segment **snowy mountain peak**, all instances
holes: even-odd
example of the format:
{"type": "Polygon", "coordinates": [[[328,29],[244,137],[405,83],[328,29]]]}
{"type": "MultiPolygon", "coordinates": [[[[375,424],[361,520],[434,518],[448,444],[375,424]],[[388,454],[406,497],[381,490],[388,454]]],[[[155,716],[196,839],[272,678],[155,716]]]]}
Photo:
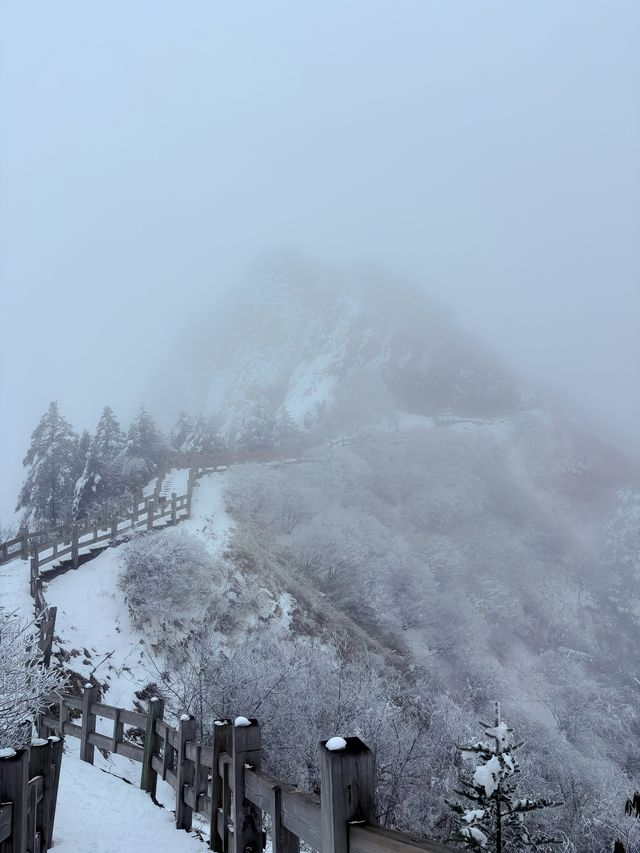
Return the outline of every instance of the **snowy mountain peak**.
{"type": "Polygon", "coordinates": [[[474,344],[469,344],[446,317],[420,293],[375,271],[340,271],[296,256],[254,268],[250,282],[211,355],[210,372],[212,378],[205,405],[225,435],[233,439],[256,405],[267,408],[274,416],[286,411],[299,426],[333,432],[337,428],[351,428],[396,417],[399,411],[431,416],[444,410],[475,416],[503,414],[518,404],[520,397],[515,381],[474,344]]]}

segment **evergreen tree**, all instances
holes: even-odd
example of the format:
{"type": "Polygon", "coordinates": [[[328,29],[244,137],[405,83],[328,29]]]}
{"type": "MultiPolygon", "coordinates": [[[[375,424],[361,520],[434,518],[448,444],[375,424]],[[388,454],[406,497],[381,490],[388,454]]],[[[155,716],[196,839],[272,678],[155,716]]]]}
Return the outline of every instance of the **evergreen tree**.
{"type": "Polygon", "coordinates": [[[477,759],[478,763],[471,778],[461,779],[463,789],[455,792],[467,801],[466,805],[459,802],[446,801],[455,814],[458,828],[451,839],[463,844],[467,849],[480,850],[492,849],[499,853],[505,850],[525,850],[542,851],[557,843],[555,839],[542,835],[531,834],[524,823],[524,817],[527,813],[562,804],[543,798],[520,798],[515,795],[516,783],[515,775],[519,772],[518,762],[513,753],[524,744],[513,743],[512,731],[501,718],[498,702],[493,727],[483,723],[488,740],[473,740],[470,744],[460,747],[463,757],[477,759]]]}
{"type": "Polygon", "coordinates": [[[183,446],[193,429],[194,418],[190,416],[183,411],[180,411],[177,422],[170,433],[169,440],[170,445],[174,450],[179,451],[185,450],[183,446]]]}
{"type": "Polygon", "coordinates": [[[31,444],[23,462],[28,471],[17,502],[16,511],[24,509],[23,523],[36,527],[54,526],[61,523],[71,515],[78,450],[78,439],[72,427],[59,412],[57,402],[52,402],[31,436],[31,444]]]}
{"type": "Polygon", "coordinates": [[[274,445],[279,448],[298,450],[302,441],[302,433],[295,422],[290,415],[286,407],[282,407],[275,424],[274,431],[274,445]]]}
{"type": "Polygon", "coordinates": [[[203,454],[210,454],[223,453],[226,448],[223,441],[216,431],[211,419],[207,418],[203,415],[199,415],[192,420],[191,429],[184,441],[182,447],[182,451],[203,454]]]}
{"type": "Polygon", "coordinates": [[[81,477],[85,467],[87,455],[91,442],[91,433],[86,429],[84,429],[78,440],[76,455],[75,477],[76,481],[81,477]]]}
{"type": "Polygon", "coordinates": [[[130,425],[127,436],[127,452],[129,456],[143,460],[148,473],[152,472],[167,455],[167,442],[151,417],[141,405],[138,413],[130,425]]]}
{"type": "Polygon", "coordinates": [[[266,402],[262,400],[256,403],[251,412],[238,431],[236,438],[236,443],[241,449],[252,450],[267,449],[273,447],[275,420],[266,402]]]}
{"type": "Polygon", "coordinates": [[[110,499],[120,497],[125,491],[126,485],[123,467],[126,438],[111,408],[107,405],[104,409],[86,455],[85,465],[82,473],[76,484],[74,503],[74,518],[84,517],[98,510],[110,499]]]}

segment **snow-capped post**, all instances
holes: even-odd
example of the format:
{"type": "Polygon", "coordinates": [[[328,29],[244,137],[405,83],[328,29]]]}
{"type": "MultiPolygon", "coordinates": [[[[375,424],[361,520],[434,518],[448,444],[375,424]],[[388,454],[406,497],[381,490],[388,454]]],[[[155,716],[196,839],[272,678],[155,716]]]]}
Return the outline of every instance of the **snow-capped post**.
{"type": "Polygon", "coordinates": [[[160,739],[156,731],[156,720],[163,718],[164,710],[164,700],[153,696],[149,701],[147,716],[140,787],[144,791],[149,792],[153,798],[156,794],[157,778],[157,773],[152,766],[152,758],[154,754],[159,753],[159,743],[160,739]]]}
{"type": "Polygon", "coordinates": [[[99,687],[90,683],[86,683],[84,687],[82,711],[82,727],[80,741],[80,759],[91,764],[94,762],[94,746],[90,741],[90,736],[95,733],[96,721],[96,715],[90,712],[92,705],[97,703],[99,699],[99,687]]]}
{"type": "Polygon", "coordinates": [[[52,759],[52,753],[51,744],[48,739],[39,739],[32,741],[29,760],[29,775],[32,779],[38,776],[42,776],[42,820],[38,827],[41,834],[41,849],[47,851],[51,845],[51,834],[50,819],[52,800],[52,775],[51,771],[52,759]]]}
{"type": "Polygon", "coordinates": [[[10,839],[1,847],[13,853],[22,853],[27,850],[28,804],[29,758],[29,750],[23,749],[14,751],[7,749],[0,753],[0,802],[13,803],[12,816],[12,833],[10,839]]]}
{"type": "Polygon", "coordinates": [[[349,846],[348,837],[350,822],[375,823],[375,774],[373,753],[358,737],[341,738],[335,737],[320,743],[322,853],[348,853],[349,846]]]}
{"type": "Polygon", "coordinates": [[[192,809],[186,802],[184,798],[184,791],[185,785],[192,785],[194,769],[192,762],[188,761],[186,755],[186,746],[187,742],[196,740],[197,723],[195,719],[187,714],[182,714],[179,723],[178,737],[179,736],[176,759],[176,828],[190,831],[192,823],[192,809]]]}
{"type": "Polygon", "coordinates": [[[171,523],[175,526],[177,519],[177,493],[172,491],[171,498],[171,523]]]}
{"type": "Polygon", "coordinates": [[[78,527],[76,523],[72,524],[71,537],[71,551],[72,565],[74,569],[77,569],[79,564],[79,542],[78,527]]]}
{"type": "Polygon", "coordinates": [[[230,796],[229,773],[228,764],[224,769],[224,775],[221,777],[219,770],[220,757],[224,752],[231,757],[233,750],[233,726],[230,720],[215,721],[213,732],[213,750],[212,771],[210,825],[210,848],[218,853],[225,853],[228,849],[228,828],[230,805],[230,796]],[[218,814],[222,814],[222,833],[218,834],[218,814]]]}
{"type": "Polygon", "coordinates": [[[234,792],[232,817],[234,842],[232,848],[237,853],[259,853],[263,849],[262,812],[244,796],[244,780],[245,768],[259,770],[261,765],[261,733],[257,720],[238,716],[233,723],[233,788],[234,792]]]}

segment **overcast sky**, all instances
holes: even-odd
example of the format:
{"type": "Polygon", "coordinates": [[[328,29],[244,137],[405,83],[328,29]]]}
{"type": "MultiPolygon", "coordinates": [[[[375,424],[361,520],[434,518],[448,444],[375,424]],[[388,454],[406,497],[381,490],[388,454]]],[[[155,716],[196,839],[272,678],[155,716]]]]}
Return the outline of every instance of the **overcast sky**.
{"type": "Polygon", "coordinates": [[[126,422],[181,325],[232,283],[257,253],[284,246],[297,246],[327,261],[376,261],[426,287],[526,375],[550,383],[636,447],[640,424],[640,3],[550,0],[465,2],[420,0],[312,0],[88,2],[4,0],[0,4],[0,430],[0,520],[12,511],[30,431],[53,398],[77,427],[92,427],[107,401],[126,422]]]}

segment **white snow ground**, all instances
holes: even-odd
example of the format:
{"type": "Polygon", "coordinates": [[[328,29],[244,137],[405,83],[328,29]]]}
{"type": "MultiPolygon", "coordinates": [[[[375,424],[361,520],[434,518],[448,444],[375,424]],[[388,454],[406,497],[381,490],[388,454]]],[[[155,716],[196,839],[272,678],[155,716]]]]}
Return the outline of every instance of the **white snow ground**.
{"type": "Polygon", "coordinates": [[[155,806],[148,795],[131,785],[69,755],[65,755],[62,762],[60,784],[54,830],[54,848],[57,853],[149,853],[191,853],[205,849],[201,841],[190,833],[176,830],[172,812],[155,806]]]}

